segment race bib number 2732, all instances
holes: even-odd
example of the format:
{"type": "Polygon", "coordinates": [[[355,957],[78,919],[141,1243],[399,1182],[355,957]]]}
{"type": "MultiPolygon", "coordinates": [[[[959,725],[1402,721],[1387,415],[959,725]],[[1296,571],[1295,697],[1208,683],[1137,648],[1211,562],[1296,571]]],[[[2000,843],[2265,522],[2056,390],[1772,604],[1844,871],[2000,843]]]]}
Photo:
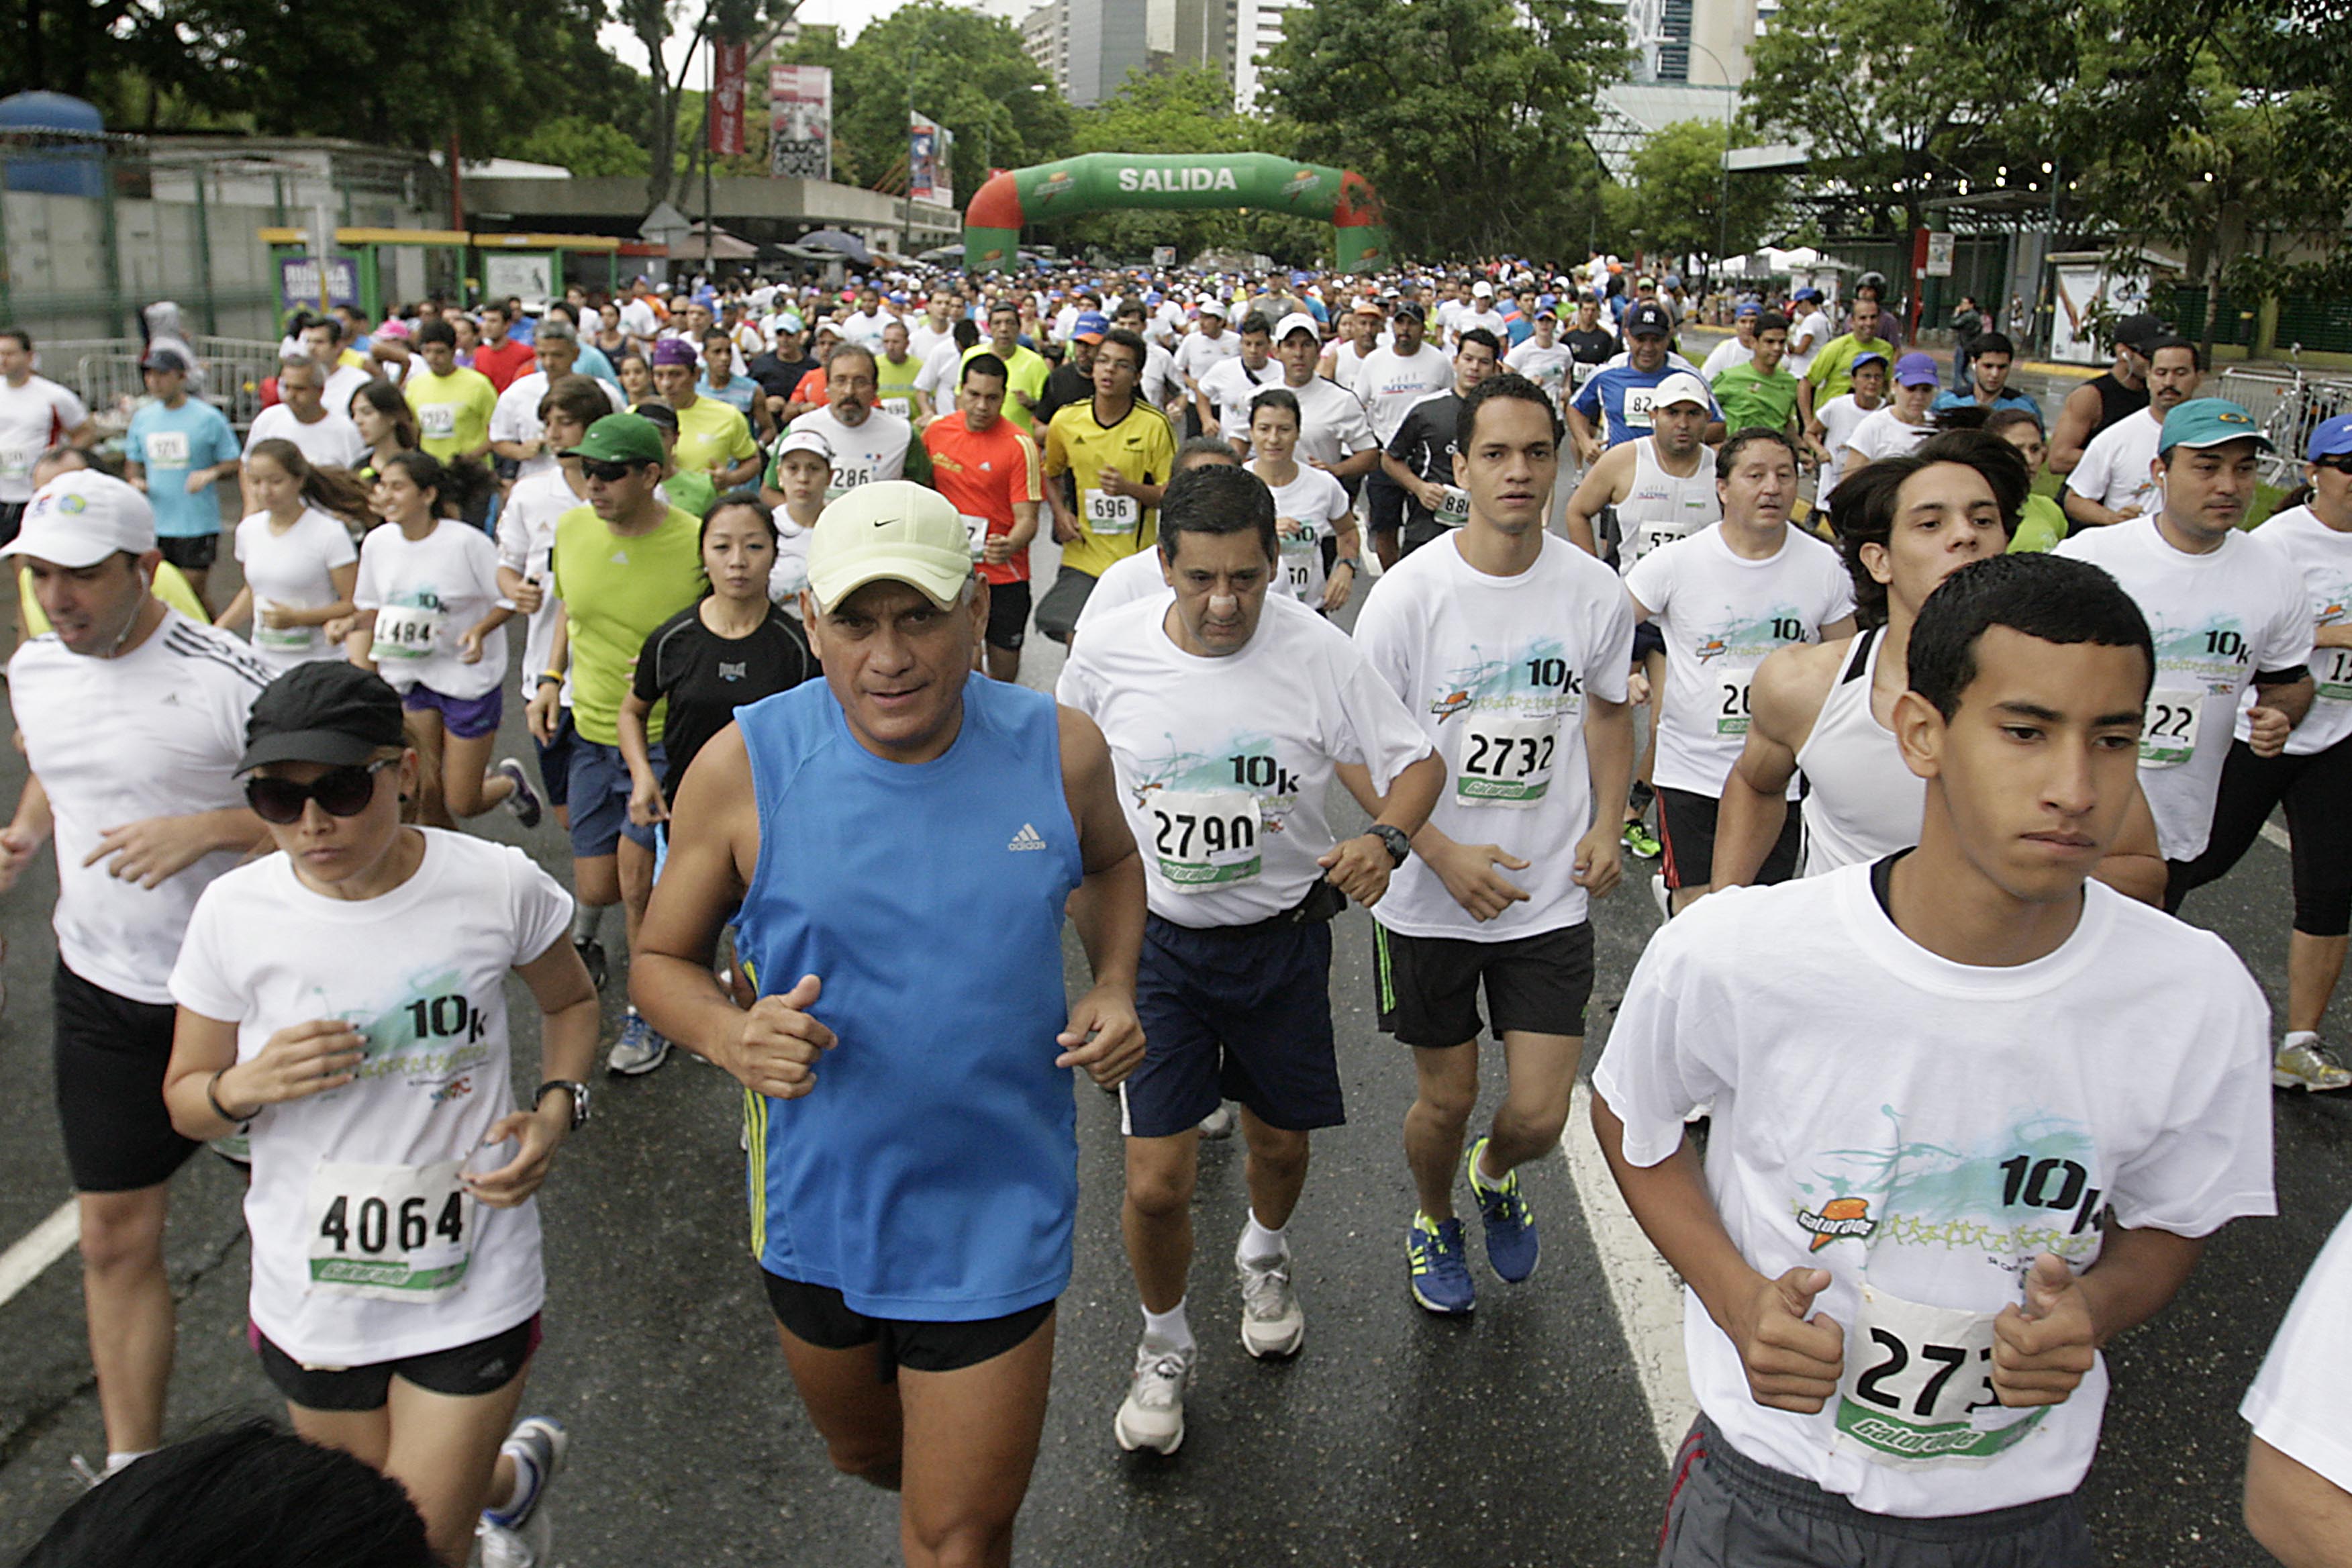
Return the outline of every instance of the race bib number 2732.
{"type": "Polygon", "coordinates": [[[2005,1451],[2037,1426],[2045,1407],[2015,1411],[2000,1405],[1991,1382],[1995,1314],[1919,1305],[1893,1296],[1864,1282],[1854,1325],[1847,1335],[1835,1416],[1837,1441],[1877,1463],[1894,1466],[1984,1464],[2005,1451]]]}

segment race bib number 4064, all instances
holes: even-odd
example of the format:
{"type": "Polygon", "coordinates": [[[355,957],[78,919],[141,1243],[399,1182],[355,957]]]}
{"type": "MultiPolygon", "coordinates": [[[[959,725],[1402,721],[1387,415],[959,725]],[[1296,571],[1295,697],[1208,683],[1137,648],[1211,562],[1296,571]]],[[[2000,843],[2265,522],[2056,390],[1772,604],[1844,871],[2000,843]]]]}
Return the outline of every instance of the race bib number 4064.
{"type": "Polygon", "coordinates": [[[1147,805],[1152,833],[1152,849],[1166,881],[1179,892],[1209,891],[1255,880],[1262,871],[1259,847],[1260,813],[1255,795],[1242,790],[1178,791],[1154,791],[1147,805]]]}
{"type": "Polygon", "coordinates": [[[1995,1315],[1919,1305],[1890,1295],[1864,1281],[1855,1323],[1847,1335],[1835,1416],[1836,1441],[1879,1463],[1894,1466],[1985,1463],[2004,1452],[2037,1426],[2044,1407],[2015,1411],[2000,1405],[1991,1383],[1995,1315]]]}
{"type": "Polygon", "coordinates": [[[462,1161],[451,1160],[418,1166],[320,1163],[310,1180],[306,1208],[310,1289],[320,1293],[424,1303],[440,1300],[461,1287],[470,1264],[475,1227],[475,1203],[459,1184],[462,1161]]]}

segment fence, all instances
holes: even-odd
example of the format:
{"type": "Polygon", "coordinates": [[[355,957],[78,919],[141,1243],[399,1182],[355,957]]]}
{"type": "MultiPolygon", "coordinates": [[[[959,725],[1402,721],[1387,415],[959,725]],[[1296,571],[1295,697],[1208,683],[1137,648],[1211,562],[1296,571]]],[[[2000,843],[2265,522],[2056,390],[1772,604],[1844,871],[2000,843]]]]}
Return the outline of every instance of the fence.
{"type": "Polygon", "coordinates": [[[2297,368],[2284,373],[2231,368],[2222,370],[2213,395],[2227,398],[2247,409],[2273,442],[2275,449],[2263,459],[2263,478],[2283,487],[2300,482],[2310,434],[2320,423],[2352,410],[2352,380],[2305,376],[2297,368]]]}
{"type": "MultiPolygon", "coordinates": [[[[101,429],[115,435],[127,428],[131,414],[145,394],[140,362],[143,345],[136,339],[39,340],[36,350],[39,373],[73,389],[82,398],[101,429]]],[[[262,405],[262,383],[277,374],[280,344],[277,340],[238,339],[205,334],[190,339],[202,375],[202,399],[219,408],[241,435],[247,429],[262,405]]]]}

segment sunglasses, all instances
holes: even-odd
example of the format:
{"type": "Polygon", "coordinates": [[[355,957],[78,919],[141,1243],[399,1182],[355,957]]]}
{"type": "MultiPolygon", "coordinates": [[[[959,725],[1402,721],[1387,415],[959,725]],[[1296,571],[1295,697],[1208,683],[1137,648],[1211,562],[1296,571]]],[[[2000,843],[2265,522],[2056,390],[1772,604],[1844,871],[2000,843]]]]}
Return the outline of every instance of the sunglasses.
{"type": "Polygon", "coordinates": [[[2324,468],[2330,468],[2339,472],[2352,474],[2352,453],[2344,455],[2335,455],[2316,459],[2314,466],[2324,468]]]}
{"type": "Polygon", "coordinates": [[[626,479],[638,465],[586,458],[582,460],[582,469],[584,477],[605,482],[616,482],[626,479]]]}
{"type": "Polygon", "coordinates": [[[308,784],[271,776],[254,776],[246,780],[246,796],[250,808],[266,822],[280,826],[294,824],[302,818],[307,804],[314,799],[328,815],[341,818],[353,817],[364,810],[374,797],[375,774],[399,759],[386,759],[363,766],[347,766],[331,769],[308,784]]]}

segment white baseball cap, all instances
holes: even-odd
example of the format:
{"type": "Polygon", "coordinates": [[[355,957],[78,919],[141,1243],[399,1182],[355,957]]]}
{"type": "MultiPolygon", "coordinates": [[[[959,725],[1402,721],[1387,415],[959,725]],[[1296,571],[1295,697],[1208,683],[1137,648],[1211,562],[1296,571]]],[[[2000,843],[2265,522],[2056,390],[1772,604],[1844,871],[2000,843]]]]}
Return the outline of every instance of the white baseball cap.
{"type": "Polygon", "coordinates": [[[1202,315],[1213,315],[1221,320],[1227,319],[1227,310],[1223,302],[1212,295],[1200,300],[1197,308],[1202,315]]]}
{"type": "Polygon", "coordinates": [[[1293,312],[1282,318],[1273,336],[1275,343],[1283,342],[1296,331],[1304,331],[1319,342],[1321,338],[1321,328],[1312,316],[1305,312],[1293,312]]]}
{"type": "Polygon", "coordinates": [[[117,552],[142,554],[157,547],[153,512],[148,499],[128,482],[91,468],[60,473],[37,490],[28,505],[18,535],[0,550],[0,554],[29,556],[71,571],[94,566],[117,552]]]}
{"type": "Polygon", "coordinates": [[[796,452],[807,452],[819,456],[830,466],[835,455],[830,444],[822,434],[813,429],[790,430],[772,450],[772,459],[778,461],[785,455],[796,452]]]}
{"type": "Polygon", "coordinates": [[[824,507],[814,529],[808,561],[809,586],[819,605],[830,609],[869,583],[887,580],[908,584],[943,608],[953,604],[971,573],[971,555],[965,526],[951,502],[936,490],[904,479],[872,481],[851,490],[824,507]]]}
{"type": "Polygon", "coordinates": [[[1485,279],[1481,279],[1473,284],[1472,292],[1473,298],[1492,298],[1495,291],[1492,284],[1485,279]]]}
{"type": "Polygon", "coordinates": [[[1661,408],[1683,402],[1696,403],[1704,408],[1713,408],[1713,403],[1708,390],[1697,376],[1686,372],[1677,372],[1667,376],[1658,384],[1654,394],[1653,405],[1661,408]]]}

